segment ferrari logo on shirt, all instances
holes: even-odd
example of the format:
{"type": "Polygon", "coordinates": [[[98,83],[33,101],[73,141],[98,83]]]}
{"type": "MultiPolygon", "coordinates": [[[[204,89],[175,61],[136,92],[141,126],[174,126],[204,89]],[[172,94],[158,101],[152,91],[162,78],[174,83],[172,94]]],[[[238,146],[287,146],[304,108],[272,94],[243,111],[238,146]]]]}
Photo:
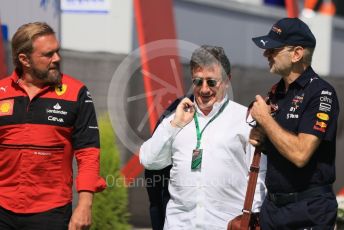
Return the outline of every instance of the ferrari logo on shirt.
{"type": "Polygon", "coordinates": [[[65,84],[61,84],[63,85],[57,86],[55,87],[55,91],[58,96],[60,96],[64,94],[67,90],[67,85],[65,84]]]}
{"type": "Polygon", "coordinates": [[[14,99],[10,99],[8,100],[4,100],[0,101],[0,116],[5,116],[14,114],[13,113],[13,111],[14,99]]]}

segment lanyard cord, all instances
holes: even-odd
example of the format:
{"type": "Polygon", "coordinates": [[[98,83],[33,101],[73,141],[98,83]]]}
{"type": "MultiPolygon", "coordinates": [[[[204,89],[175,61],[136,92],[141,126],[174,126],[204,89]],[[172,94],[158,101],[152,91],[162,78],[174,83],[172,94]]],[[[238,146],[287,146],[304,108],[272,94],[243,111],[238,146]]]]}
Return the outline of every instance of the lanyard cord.
{"type": "Polygon", "coordinates": [[[227,105],[229,101],[229,99],[228,98],[219,110],[211,119],[204,127],[200,132],[198,117],[197,118],[197,113],[195,110],[194,116],[194,120],[196,128],[196,132],[197,140],[196,149],[200,149],[199,148],[201,144],[201,141],[202,135],[207,126],[219,116],[223,111],[227,105]]]}

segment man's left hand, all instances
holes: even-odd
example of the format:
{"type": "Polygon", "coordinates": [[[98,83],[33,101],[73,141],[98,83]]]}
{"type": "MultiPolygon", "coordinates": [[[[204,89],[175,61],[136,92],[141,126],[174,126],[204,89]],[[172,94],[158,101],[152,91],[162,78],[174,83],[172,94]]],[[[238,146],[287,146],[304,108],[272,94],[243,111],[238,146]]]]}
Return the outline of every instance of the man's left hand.
{"type": "Polygon", "coordinates": [[[93,193],[87,192],[80,192],[79,195],[79,199],[78,204],[73,213],[69,223],[69,227],[68,230],[87,230],[90,228],[92,221],[92,205],[93,193]]]}
{"type": "Polygon", "coordinates": [[[265,140],[266,136],[266,135],[263,129],[259,126],[256,127],[251,129],[249,137],[249,141],[253,146],[257,147],[261,147],[265,140]]]}

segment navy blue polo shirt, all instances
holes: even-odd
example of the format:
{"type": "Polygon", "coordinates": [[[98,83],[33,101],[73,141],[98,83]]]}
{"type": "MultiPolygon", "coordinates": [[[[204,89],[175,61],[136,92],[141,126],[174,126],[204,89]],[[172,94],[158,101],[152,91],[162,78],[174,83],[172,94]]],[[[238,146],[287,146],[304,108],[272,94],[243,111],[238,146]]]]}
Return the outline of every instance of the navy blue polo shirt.
{"type": "Polygon", "coordinates": [[[311,67],[308,67],[302,75],[290,84],[288,91],[286,93],[283,78],[277,83],[269,94],[271,104],[276,110],[274,114],[275,119],[281,127],[295,134],[304,133],[315,135],[322,140],[320,145],[315,151],[310,160],[303,168],[299,168],[280,154],[270,141],[267,141],[264,153],[266,153],[268,161],[266,179],[266,185],[269,191],[273,193],[278,192],[285,193],[301,191],[311,187],[328,184],[332,184],[335,180],[335,165],[336,137],[337,123],[339,111],[338,99],[334,88],[315,73],[311,67]]]}

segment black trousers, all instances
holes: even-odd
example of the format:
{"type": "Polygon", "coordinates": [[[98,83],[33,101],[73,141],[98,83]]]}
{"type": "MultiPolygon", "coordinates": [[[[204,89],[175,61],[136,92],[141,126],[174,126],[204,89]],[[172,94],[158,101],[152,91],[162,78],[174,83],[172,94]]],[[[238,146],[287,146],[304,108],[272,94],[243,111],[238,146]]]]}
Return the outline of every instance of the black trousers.
{"type": "Polygon", "coordinates": [[[163,229],[167,204],[170,198],[170,195],[168,189],[168,184],[170,176],[170,172],[171,166],[169,166],[161,170],[145,170],[146,188],[148,193],[150,204],[150,208],[149,208],[151,220],[152,228],[154,230],[161,230],[163,229]]]}
{"type": "Polygon", "coordinates": [[[325,193],[314,197],[310,197],[300,201],[291,203],[281,206],[276,206],[267,196],[265,199],[261,208],[260,215],[260,223],[262,230],[300,230],[298,229],[307,230],[333,230],[334,228],[337,215],[337,209],[338,205],[334,194],[331,192],[329,193],[325,193]]]}
{"type": "Polygon", "coordinates": [[[1,207],[0,208],[0,229],[3,230],[67,230],[68,228],[69,221],[71,217],[72,213],[72,204],[68,204],[61,207],[55,208],[45,212],[30,214],[20,214],[14,213],[1,207]]]}

